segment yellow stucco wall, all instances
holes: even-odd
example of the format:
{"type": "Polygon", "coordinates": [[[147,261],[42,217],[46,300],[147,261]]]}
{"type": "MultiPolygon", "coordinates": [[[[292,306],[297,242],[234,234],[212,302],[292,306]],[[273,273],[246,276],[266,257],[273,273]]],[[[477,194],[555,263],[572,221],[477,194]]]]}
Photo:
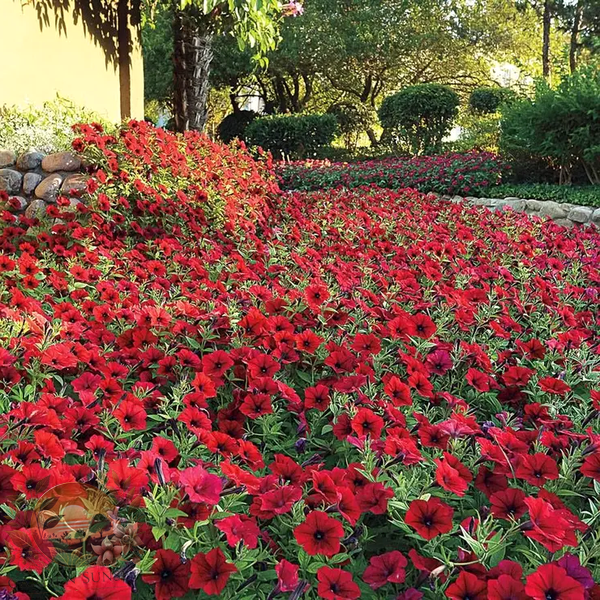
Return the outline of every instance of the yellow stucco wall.
{"type": "Polygon", "coordinates": [[[122,42],[123,28],[118,26],[118,20],[123,13],[117,9],[117,0],[23,0],[0,0],[0,37],[3,47],[3,59],[0,68],[0,105],[38,105],[59,95],[96,112],[115,123],[124,115],[143,119],[143,65],[139,38],[135,27],[129,27],[130,51],[125,51],[119,61],[119,48],[125,46],[122,42]]]}

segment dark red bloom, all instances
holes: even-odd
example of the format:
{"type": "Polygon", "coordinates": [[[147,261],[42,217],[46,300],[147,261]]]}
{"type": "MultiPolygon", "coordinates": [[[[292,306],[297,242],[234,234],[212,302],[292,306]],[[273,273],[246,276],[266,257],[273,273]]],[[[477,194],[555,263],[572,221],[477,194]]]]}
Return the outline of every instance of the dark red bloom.
{"type": "Polygon", "coordinates": [[[65,592],[60,598],[60,600],[130,600],[132,596],[132,589],[124,581],[114,578],[111,572],[107,567],[99,566],[90,566],[81,575],[69,581],[65,585],[65,592]]]}
{"type": "Polygon", "coordinates": [[[369,566],[365,569],[362,579],[366,583],[374,590],[378,589],[387,583],[403,583],[405,579],[405,568],[408,563],[407,559],[398,551],[392,551],[378,556],[372,557],[369,562],[369,566]]]}
{"type": "Polygon", "coordinates": [[[318,586],[317,591],[319,597],[325,600],[354,600],[360,597],[361,594],[358,585],[353,581],[350,573],[338,568],[332,568],[324,566],[317,571],[318,586]]]}
{"type": "Polygon", "coordinates": [[[199,553],[191,560],[191,578],[188,586],[193,589],[202,589],[207,595],[219,595],[225,587],[232,573],[238,571],[234,564],[228,563],[224,554],[219,548],[215,548],[207,553],[199,553]]]}
{"type": "Polygon", "coordinates": [[[303,548],[307,554],[312,555],[322,554],[326,556],[332,556],[338,553],[340,549],[340,541],[344,534],[343,526],[340,522],[321,511],[313,511],[306,517],[305,521],[294,529],[294,536],[296,540],[303,548]]]}
{"type": "Polygon", "coordinates": [[[452,508],[435,496],[427,500],[414,500],[410,505],[405,518],[405,522],[416,530],[419,535],[427,540],[432,539],[438,535],[450,532],[453,526],[452,520],[454,512],[452,508]]]}
{"type": "Polygon", "coordinates": [[[446,596],[452,600],[487,600],[487,586],[486,582],[481,580],[473,574],[463,570],[459,575],[456,581],[449,586],[446,591],[446,596]]]}
{"type": "Polygon", "coordinates": [[[187,592],[189,588],[188,582],[190,574],[190,562],[182,562],[181,557],[173,551],[168,549],[161,549],[156,551],[154,564],[152,566],[152,573],[141,576],[145,582],[155,586],[155,595],[157,600],[168,600],[184,596],[187,592]]]}
{"type": "Polygon", "coordinates": [[[553,564],[547,564],[541,566],[533,573],[527,577],[525,591],[529,597],[535,600],[584,600],[585,595],[585,591],[582,585],[574,579],[568,576],[566,571],[562,568],[553,564]]]}

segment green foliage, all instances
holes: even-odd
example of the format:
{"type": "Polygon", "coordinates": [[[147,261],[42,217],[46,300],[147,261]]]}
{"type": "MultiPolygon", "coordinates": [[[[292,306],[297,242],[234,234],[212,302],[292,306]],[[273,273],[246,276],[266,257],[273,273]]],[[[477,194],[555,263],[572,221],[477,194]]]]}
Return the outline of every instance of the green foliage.
{"type": "Polygon", "coordinates": [[[600,195],[594,186],[569,186],[545,183],[539,183],[535,184],[504,184],[494,187],[488,189],[483,192],[483,196],[487,197],[492,196],[501,198],[508,197],[516,197],[525,199],[552,200],[557,202],[596,207],[600,207],[600,195]]]}
{"type": "Polygon", "coordinates": [[[469,97],[469,106],[473,112],[480,114],[487,114],[494,113],[498,111],[502,103],[509,102],[515,98],[515,94],[513,90],[507,88],[495,87],[480,87],[473,90],[469,97]]]}
{"type": "Polygon", "coordinates": [[[349,151],[357,147],[359,136],[376,123],[376,114],[373,109],[363,104],[347,102],[343,102],[332,105],[328,110],[328,114],[334,115],[338,123],[340,131],[344,138],[345,146],[349,151]]]}
{"type": "Polygon", "coordinates": [[[499,113],[477,114],[469,110],[461,114],[457,122],[461,129],[460,135],[457,141],[452,144],[452,148],[459,152],[466,152],[472,150],[478,150],[492,152],[497,152],[500,131],[499,127],[500,117],[499,113]]]}
{"type": "Polygon", "coordinates": [[[560,171],[560,183],[571,182],[573,169],[582,165],[590,182],[594,184],[600,184],[600,71],[593,69],[584,69],[564,79],[555,91],[544,83],[539,83],[533,99],[525,99],[503,108],[502,123],[501,150],[514,159],[528,155],[547,161],[560,171]]]}
{"type": "Polygon", "coordinates": [[[310,115],[286,115],[262,117],[254,120],[246,130],[246,137],[249,144],[271,151],[276,158],[301,158],[314,155],[318,149],[330,145],[338,132],[338,122],[333,114],[312,114],[310,115]]]}
{"type": "Polygon", "coordinates": [[[173,46],[173,36],[172,25],[173,15],[172,10],[165,10],[157,13],[153,22],[146,22],[142,28],[142,37],[144,68],[144,94],[145,102],[155,101],[161,104],[169,103],[172,97],[173,89],[173,64],[172,60],[173,46]]]}
{"type": "Polygon", "coordinates": [[[421,84],[410,86],[393,95],[386,97],[379,110],[379,117],[382,125],[397,146],[416,155],[431,154],[441,152],[443,138],[448,134],[457,115],[460,101],[457,93],[447,86],[436,84],[421,84]]]}
{"type": "Polygon", "coordinates": [[[71,149],[71,143],[75,136],[72,130],[74,124],[93,121],[102,123],[106,129],[112,126],[94,112],[80,107],[66,99],[58,97],[45,103],[41,107],[25,106],[27,107],[5,106],[0,106],[0,148],[10,149],[18,153],[34,150],[47,153],[71,149]]]}
{"type": "Polygon", "coordinates": [[[219,139],[225,143],[229,143],[235,139],[245,140],[245,133],[247,128],[257,116],[256,112],[249,110],[242,110],[228,115],[219,123],[217,130],[217,135],[219,139]]]}

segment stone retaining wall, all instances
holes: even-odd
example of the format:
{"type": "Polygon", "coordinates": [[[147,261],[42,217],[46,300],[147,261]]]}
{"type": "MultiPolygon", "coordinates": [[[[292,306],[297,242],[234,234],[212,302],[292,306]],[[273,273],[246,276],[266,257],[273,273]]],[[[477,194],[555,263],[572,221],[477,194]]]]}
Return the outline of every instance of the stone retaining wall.
{"type": "Polygon", "coordinates": [[[568,227],[580,226],[593,224],[600,228],[600,208],[548,201],[544,201],[533,199],[522,199],[514,197],[508,197],[503,199],[493,198],[482,198],[453,196],[442,196],[442,198],[456,202],[465,202],[469,204],[483,206],[493,210],[503,210],[508,207],[515,211],[552,219],[558,224],[568,227]]]}
{"type": "Polygon", "coordinates": [[[13,208],[19,211],[24,211],[26,216],[30,218],[44,216],[47,205],[55,203],[60,195],[70,198],[72,205],[79,202],[78,197],[85,191],[88,177],[84,172],[84,166],[81,158],[70,152],[62,152],[45,155],[35,151],[28,152],[17,157],[14,152],[7,150],[0,150],[0,192],[4,191],[12,198],[13,208]]]}

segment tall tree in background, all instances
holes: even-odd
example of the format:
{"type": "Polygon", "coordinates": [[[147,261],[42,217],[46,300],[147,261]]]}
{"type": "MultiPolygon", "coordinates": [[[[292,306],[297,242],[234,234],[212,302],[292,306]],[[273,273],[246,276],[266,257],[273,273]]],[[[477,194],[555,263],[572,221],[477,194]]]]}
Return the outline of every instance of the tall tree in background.
{"type": "Polygon", "coordinates": [[[228,34],[234,36],[241,48],[249,47],[253,49],[258,60],[268,51],[274,49],[279,38],[278,32],[279,20],[285,10],[293,11],[296,6],[294,2],[284,6],[279,0],[166,0],[152,6],[159,10],[171,10],[173,18],[173,111],[175,127],[179,132],[188,129],[203,130],[206,124],[211,65],[213,58],[213,39],[216,34],[228,34]]]}

